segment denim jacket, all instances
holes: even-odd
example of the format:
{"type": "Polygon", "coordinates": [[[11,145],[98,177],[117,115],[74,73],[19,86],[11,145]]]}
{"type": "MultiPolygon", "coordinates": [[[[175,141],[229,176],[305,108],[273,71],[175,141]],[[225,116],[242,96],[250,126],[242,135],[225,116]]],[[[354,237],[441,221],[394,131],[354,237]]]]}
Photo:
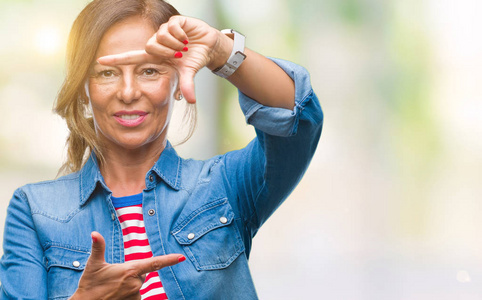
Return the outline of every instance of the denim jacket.
{"type": "MultiPolygon", "coordinates": [[[[181,159],[169,143],[145,178],[146,187],[143,193],[143,213],[147,234],[154,256],[180,252],[187,257],[186,261],[158,271],[169,299],[258,299],[248,266],[248,261],[252,240],[258,229],[292,191],[303,175],[313,155],[321,133],[323,115],[318,100],[311,87],[308,73],[304,68],[282,60],[274,60],[294,80],[296,88],[296,102],[294,110],[265,107],[240,92],[240,104],[248,122],[256,128],[257,137],[243,149],[234,151],[203,161],[181,159]]],[[[106,241],[105,259],[109,263],[124,263],[122,230],[111,201],[111,193],[100,173],[96,159],[93,154],[80,171],[54,180],[24,186],[15,191],[8,208],[3,242],[4,254],[0,261],[1,299],[66,299],[74,293],[91,251],[91,231],[102,233],[106,241]]]]}

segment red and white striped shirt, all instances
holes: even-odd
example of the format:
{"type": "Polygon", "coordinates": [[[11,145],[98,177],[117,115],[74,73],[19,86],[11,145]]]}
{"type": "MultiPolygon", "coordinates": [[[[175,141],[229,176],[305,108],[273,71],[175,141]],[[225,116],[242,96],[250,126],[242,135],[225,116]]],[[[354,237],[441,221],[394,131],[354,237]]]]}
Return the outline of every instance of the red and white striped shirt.
{"type": "MultiPolygon", "coordinates": [[[[125,261],[134,261],[149,258],[153,256],[146,233],[143,219],[142,208],[142,193],[140,194],[123,197],[112,197],[112,202],[116,210],[117,215],[120,222],[123,234],[125,261]]],[[[168,299],[157,272],[152,272],[146,275],[145,281],[140,290],[141,300],[161,300],[168,299]]]]}

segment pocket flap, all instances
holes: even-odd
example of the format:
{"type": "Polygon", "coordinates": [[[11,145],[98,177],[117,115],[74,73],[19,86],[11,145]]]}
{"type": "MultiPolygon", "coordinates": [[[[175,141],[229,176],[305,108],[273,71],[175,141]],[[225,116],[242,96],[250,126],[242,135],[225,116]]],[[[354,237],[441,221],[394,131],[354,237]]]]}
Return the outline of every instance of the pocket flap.
{"type": "Polygon", "coordinates": [[[90,252],[84,251],[83,250],[67,248],[63,246],[51,246],[45,251],[46,265],[48,270],[52,267],[61,267],[76,270],[84,270],[85,266],[90,255],[90,252]]]}
{"type": "Polygon", "coordinates": [[[171,232],[180,245],[190,245],[207,233],[218,228],[230,225],[234,219],[234,215],[228,202],[227,198],[221,198],[223,199],[216,200],[205,205],[194,211],[180,222],[171,232]]]}

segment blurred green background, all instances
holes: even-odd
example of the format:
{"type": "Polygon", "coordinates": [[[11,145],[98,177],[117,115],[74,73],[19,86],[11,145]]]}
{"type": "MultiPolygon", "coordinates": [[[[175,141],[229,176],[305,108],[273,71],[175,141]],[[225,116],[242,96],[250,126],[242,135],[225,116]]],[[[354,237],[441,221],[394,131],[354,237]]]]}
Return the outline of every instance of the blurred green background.
{"type": "MultiPolygon", "coordinates": [[[[255,1],[251,0],[170,0],[183,14],[200,18],[218,28],[234,28],[247,35],[247,46],[265,55],[290,60],[307,67],[312,76],[312,83],[325,111],[325,126],[317,152],[305,177],[290,198],[266,224],[255,239],[250,263],[260,299],[482,299],[482,240],[479,236],[482,226],[480,196],[482,192],[482,37],[481,0],[276,0],[255,1]]],[[[0,106],[3,116],[0,120],[0,216],[2,226],[9,200],[14,190],[25,183],[54,178],[65,156],[66,129],[62,121],[50,111],[63,77],[65,44],[70,26],[87,1],[35,0],[1,0],[0,5],[0,106]]],[[[202,158],[244,146],[254,135],[254,130],[246,125],[238,107],[236,90],[209,72],[203,71],[196,77],[198,100],[198,125],[193,139],[177,148],[184,157],[202,158]]],[[[174,126],[170,136],[174,143],[182,130],[174,126]]]]}

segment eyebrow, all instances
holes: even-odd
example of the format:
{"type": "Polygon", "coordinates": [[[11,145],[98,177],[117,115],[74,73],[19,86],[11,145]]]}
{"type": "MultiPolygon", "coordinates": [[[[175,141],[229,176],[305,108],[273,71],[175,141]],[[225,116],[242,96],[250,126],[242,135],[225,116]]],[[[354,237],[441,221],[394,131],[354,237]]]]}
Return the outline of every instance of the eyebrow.
{"type": "MultiPolygon", "coordinates": [[[[158,63],[146,62],[138,64],[130,64],[137,67],[142,65],[149,64],[161,66],[166,65],[172,68],[175,68],[175,65],[171,59],[163,59],[162,61],[158,63]]],[[[92,68],[98,65],[100,65],[108,67],[113,67],[117,68],[123,65],[104,65],[100,64],[96,59],[91,65],[90,68],[92,68]]]]}

